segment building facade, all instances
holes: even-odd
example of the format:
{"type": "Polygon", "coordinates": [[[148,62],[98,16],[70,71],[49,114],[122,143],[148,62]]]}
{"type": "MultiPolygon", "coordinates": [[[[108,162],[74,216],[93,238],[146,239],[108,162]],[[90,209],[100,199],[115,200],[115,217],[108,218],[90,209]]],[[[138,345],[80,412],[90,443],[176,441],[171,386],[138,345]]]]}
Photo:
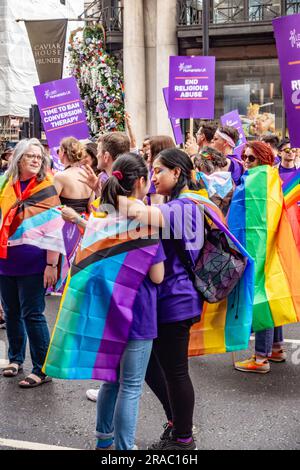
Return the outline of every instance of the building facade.
{"type": "Polygon", "coordinates": [[[291,0],[131,0],[115,1],[104,0],[92,3],[103,9],[101,19],[108,33],[107,38],[108,48],[123,57],[124,65],[127,107],[140,123],[139,135],[166,131],[168,124],[160,89],[168,84],[168,55],[202,55],[203,45],[203,28],[202,19],[203,1],[207,2],[209,10],[209,54],[216,56],[216,95],[215,116],[217,120],[223,114],[233,109],[238,109],[243,121],[244,127],[249,136],[253,137],[276,130],[280,133],[285,124],[279,68],[272,24],[273,18],[300,12],[300,1],[291,0]],[[144,80],[145,85],[138,83],[144,80]]]}

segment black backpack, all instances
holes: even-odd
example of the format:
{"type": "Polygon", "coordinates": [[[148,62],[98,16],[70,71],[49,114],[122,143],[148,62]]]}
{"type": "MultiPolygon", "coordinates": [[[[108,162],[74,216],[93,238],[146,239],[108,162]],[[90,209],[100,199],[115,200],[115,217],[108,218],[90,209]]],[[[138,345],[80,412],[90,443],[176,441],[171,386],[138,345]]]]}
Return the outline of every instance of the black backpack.
{"type": "Polygon", "coordinates": [[[196,290],[200,293],[204,300],[209,303],[216,303],[226,298],[233,290],[241,278],[247,265],[247,258],[242,255],[227,235],[221,230],[217,228],[212,228],[207,219],[212,221],[204,205],[205,235],[204,244],[202,248],[198,259],[195,266],[183,247],[181,241],[174,239],[174,243],[177,255],[188,272],[196,290]]]}

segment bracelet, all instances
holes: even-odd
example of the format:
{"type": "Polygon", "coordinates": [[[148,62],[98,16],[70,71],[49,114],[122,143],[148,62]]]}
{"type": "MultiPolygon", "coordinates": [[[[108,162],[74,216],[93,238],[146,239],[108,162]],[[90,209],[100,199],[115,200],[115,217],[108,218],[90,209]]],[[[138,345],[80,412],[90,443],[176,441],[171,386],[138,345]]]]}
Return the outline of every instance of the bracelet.
{"type": "Polygon", "coordinates": [[[57,268],[58,267],[57,263],[56,265],[54,264],[46,263],[46,267],[47,266],[54,268],[57,268]]]}
{"type": "Polygon", "coordinates": [[[82,219],[79,215],[74,223],[77,225],[79,224],[82,219]]]}

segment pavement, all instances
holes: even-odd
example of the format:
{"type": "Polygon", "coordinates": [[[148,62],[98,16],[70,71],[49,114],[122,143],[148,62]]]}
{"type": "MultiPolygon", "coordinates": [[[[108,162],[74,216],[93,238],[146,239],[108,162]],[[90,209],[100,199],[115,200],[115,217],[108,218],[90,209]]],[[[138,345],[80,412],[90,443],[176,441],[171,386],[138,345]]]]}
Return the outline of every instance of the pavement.
{"type": "MultiPolygon", "coordinates": [[[[285,327],[285,338],[298,341],[298,344],[287,342],[288,361],[284,364],[272,364],[270,373],[265,375],[249,374],[235,371],[232,366],[232,354],[217,355],[190,359],[190,367],[196,398],[194,421],[198,450],[249,449],[300,449],[300,324],[285,327]]],[[[57,380],[34,389],[26,390],[20,389],[17,384],[24,374],[20,374],[17,378],[5,378],[0,375],[0,449],[25,448],[40,448],[45,449],[49,446],[82,449],[93,449],[95,444],[94,434],[95,420],[95,403],[88,401],[85,396],[85,391],[89,388],[97,387],[100,383],[89,381],[63,381],[57,380]]],[[[160,435],[165,418],[161,406],[146,385],[141,401],[137,437],[137,445],[143,450],[160,435]]],[[[46,313],[51,329],[54,324],[60,298],[48,296],[46,313]]],[[[0,330],[0,361],[4,358],[6,337],[4,330],[0,330]]],[[[29,374],[31,368],[30,357],[28,352],[23,373],[29,374]]],[[[249,352],[236,353],[239,359],[248,358],[249,352]]]]}

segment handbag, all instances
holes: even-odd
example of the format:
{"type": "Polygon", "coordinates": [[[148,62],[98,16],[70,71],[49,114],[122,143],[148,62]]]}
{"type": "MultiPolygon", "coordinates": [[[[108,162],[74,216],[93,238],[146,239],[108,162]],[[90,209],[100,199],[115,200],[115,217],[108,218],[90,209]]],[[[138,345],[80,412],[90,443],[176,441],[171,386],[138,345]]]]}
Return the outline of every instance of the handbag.
{"type": "Polygon", "coordinates": [[[189,274],[190,279],[192,280],[195,288],[207,303],[216,303],[226,298],[233,290],[243,275],[247,265],[247,258],[243,256],[225,233],[220,229],[211,227],[207,220],[208,219],[212,222],[204,206],[205,234],[204,244],[196,264],[192,262],[185,249],[182,249],[182,242],[174,239],[176,252],[180,260],[189,274]]]}

